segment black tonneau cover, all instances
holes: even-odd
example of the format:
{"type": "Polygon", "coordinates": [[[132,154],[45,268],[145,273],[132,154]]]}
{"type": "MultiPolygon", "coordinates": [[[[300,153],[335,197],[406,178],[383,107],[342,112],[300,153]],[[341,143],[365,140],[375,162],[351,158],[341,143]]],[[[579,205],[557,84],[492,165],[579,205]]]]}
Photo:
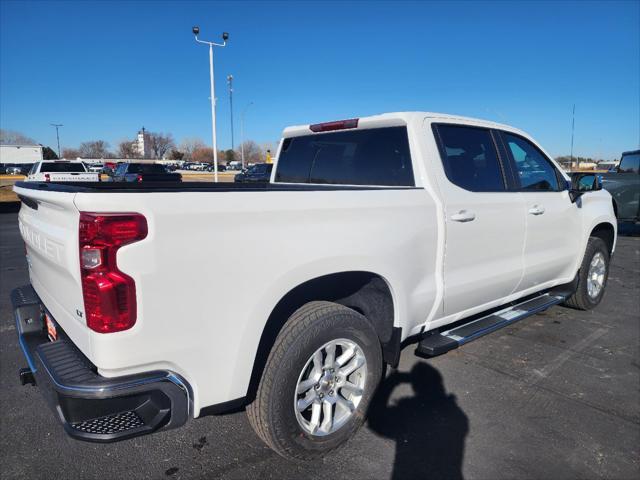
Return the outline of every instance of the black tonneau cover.
{"type": "Polygon", "coordinates": [[[357,186],[335,185],[299,184],[273,183],[240,183],[222,182],[218,183],[208,182],[134,182],[66,182],[62,183],[44,182],[20,182],[14,183],[18,187],[37,190],[73,193],[134,193],[157,192],[244,192],[281,191],[331,191],[354,190],[398,190],[415,189],[421,187],[383,186],[357,186]]]}

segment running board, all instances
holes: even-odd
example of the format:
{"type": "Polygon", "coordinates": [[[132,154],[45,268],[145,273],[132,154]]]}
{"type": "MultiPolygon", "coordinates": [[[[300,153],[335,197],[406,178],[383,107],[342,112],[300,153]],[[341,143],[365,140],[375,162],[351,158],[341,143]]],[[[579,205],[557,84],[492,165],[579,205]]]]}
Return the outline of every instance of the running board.
{"type": "Polygon", "coordinates": [[[458,326],[452,329],[440,332],[435,332],[423,338],[419,343],[416,349],[416,355],[431,357],[443,354],[464,344],[535,314],[564,301],[566,297],[562,295],[547,293],[526,301],[458,326]]]}

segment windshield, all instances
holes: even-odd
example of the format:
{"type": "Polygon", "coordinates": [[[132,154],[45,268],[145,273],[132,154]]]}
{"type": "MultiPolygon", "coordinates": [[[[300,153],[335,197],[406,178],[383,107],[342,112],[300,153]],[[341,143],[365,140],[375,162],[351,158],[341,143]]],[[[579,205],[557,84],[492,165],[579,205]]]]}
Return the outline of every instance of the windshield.
{"type": "Polygon", "coordinates": [[[57,173],[86,172],[86,169],[83,163],[68,163],[56,162],[54,163],[43,163],[40,170],[41,173],[57,173]]]}

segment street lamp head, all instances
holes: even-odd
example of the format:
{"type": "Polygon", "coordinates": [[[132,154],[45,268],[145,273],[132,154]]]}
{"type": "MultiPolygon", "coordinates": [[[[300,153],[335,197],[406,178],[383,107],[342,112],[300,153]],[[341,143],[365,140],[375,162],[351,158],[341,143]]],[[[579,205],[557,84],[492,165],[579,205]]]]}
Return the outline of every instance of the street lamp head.
{"type": "Polygon", "coordinates": [[[194,26],[193,28],[192,26],[192,31],[195,36],[197,36],[199,34],[200,30],[198,26],[194,26]]]}
{"type": "Polygon", "coordinates": [[[226,42],[229,38],[229,33],[227,32],[223,32],[222,37],[223,41],[225,41],[226,42]]]}

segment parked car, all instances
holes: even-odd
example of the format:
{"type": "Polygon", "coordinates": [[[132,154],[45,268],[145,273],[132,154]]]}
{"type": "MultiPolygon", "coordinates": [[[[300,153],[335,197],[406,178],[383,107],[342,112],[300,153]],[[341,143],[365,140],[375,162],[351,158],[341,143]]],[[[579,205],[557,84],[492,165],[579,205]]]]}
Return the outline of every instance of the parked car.
{"type": "Polygon", "coordinates": [[[93,164],[88,164],[87,167],[88,171],[96,173],[101,173],[104,171],[105,167],[102,163],[91,163],[93,164]]]}
{"type": "MultiPolygon", "coordinates": [[[[205,170],[210,172],[214,172],[215,171],[215,167],[214,164],[207,164],[205,170]]],[[[218,164],[218,170],[219,172],[223,172],[227,170],[227,167],[223,164],[218,164]]]]}
{"type": "Polygon", "coordinates": [[[83,162],[79,161],[53,160],[45,160],[40,162],[35,163],[27,175],[26,181],[31,182],[100,182],[100,173],[89,172],[83,162]]]}
{"type": "Polygon", "coordinates": [[[22,175],[23,168],[19,165],[7,165],[6,168],[6,174],[11,175],[22,175]]]}
{"type": "MultiPolygon", "coordinates": [[[[611,197],[592,172],[570,178],[528,134],[506,125],[448,115],[410,112],[285,128],[272,182],[259,185],[213,183],[64,185],[18,182],[14,189],[23,202],[19,215],[20,232],[25,242],[31,284],[12,293],[17,331],[28,364],[21,372],[21,381],[42,387],[69,435],[85,441],[110,442],[180,426],[192,418],[246,406],[250,423],[264,442],[285,458],[315,458],[343,444],[361,426],[386,365],[397,367],[402,347],[416,341],[418,355],[436,356],[561,302],[583,310],[595,308],[604,296],[617,227],[611,197]],[[191,246],[177,255],[166,254],[187,240],[191,246]],[[228,256],[229,248],[244,252],[239,256],[228,256]]],[[[31,428],[28,410],[34,406],[25,403],[24,428],[31,428]]]]}
{"type": "Polygon", "coordinates": [[[11,175],[24,175],[26,176],[34,164],[30,163],[22,163],[18,164],[5,164],[5,173],[11,175]]]}
{"type": "Polygon", "coordinates": [[[614,209],[617,219],[622,222],[632,222],[636,223],[640,222],[640,150],[623,152],[619,165],[611,171],[602,174],[603,187],[612,195],[613,199],[614,209]]]}
{"type": "Polygon", "coordinates": [[[181,174],[168,172],[163,165],[150,163],[135,163],[120,163],[112,173],[108,177],[109,181],[116,182],[181,182],[182,178],[181,174]]]}
{"type": "Polygon", "coordinates": [[[246,183],[269,182],[271,174],[273,168],[273,164],[259,163],[261,164],[256,164],[250,167],[244,171],[234,176],[234,182],[242,183],[242,182],[246,183]]]}

